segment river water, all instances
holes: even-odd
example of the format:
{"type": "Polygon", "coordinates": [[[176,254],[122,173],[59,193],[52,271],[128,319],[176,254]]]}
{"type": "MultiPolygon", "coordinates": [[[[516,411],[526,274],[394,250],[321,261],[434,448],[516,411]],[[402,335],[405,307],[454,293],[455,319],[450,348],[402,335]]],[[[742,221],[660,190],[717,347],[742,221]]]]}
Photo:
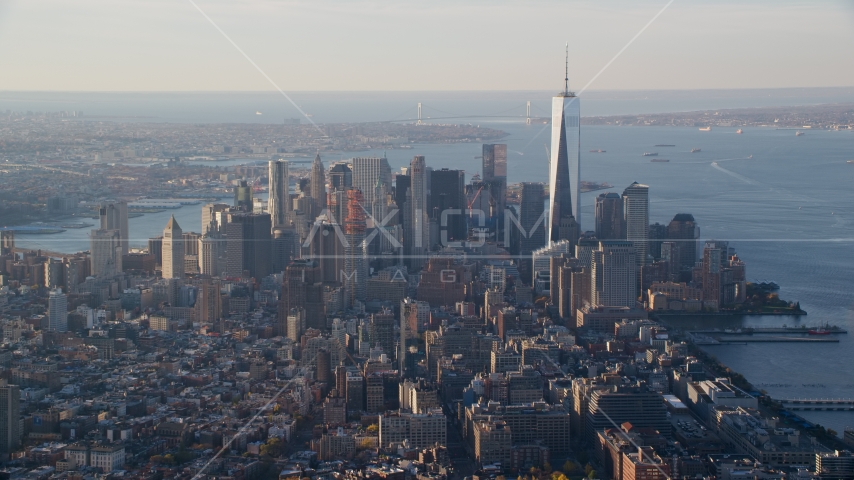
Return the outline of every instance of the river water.
{"type": "MultiPolygon", "coordinates": [[[[845,162],[854,159],[854,132],[810,131],[797,138],[792,130],[748,127],[738,136],[733,128],[716,128],[704,133],[695,128],[587,126],[582,129],[582,180],[612,183],[617,193],[634,181],[650,185],[650,222],[668,223],[675,213],[692,213],[700,225],[702,239],[728,240],[747,265],[747,279],[778,282],[782,299],[798,301],[809,314],[803,317],[733,317],[704,323],[708,327],[821,325],[826,322],[852,330],[836,344],[761,343],[706,347],[720,360],[778,398],[854,398],[854,292],[854,165],[845,162]],[[671,162],[653,163],[641,153],[653,151],[671,162]],[[592,149],[603,149],[606,153],[586,153],[592,149]],[[676,147],[653,147],[657,144],[672,144],[676,147]]],[[[425,101],[425,110],[434,116],[458,114],[464,109],[483,114],[502,111],[531,99],[537,115],[546,116],[547,92],[495,94],[494,103],[483,92],[466,97],[463,93],[390,94],[391,99],[374,94],[354,94],[352,99],[338,97],[324,100],[307,94],[304,101],[319,121],[347,121],[389,119],[414,117],[414,101],[425,101]]],[[[645,100],[642,93],[582,97],[583,115],[654,112],[747,106],[811,104],[854,100],[851,89],[838,91],[804,92],[778,91],[731,94],[709,94],[675,99],[655,94],[645,100]]],[[[508,132],[508,182],[547,181],[546,145],[550,134],[546,125],[525,125],[521,118],[491,118],[465,120],[508,132]]],[[[191,98],[186,109],[162,112],[153,121],[267,121],[269,111],[289,115],[278,99],[258,94],[244,94],[213,105],[191,98]],[[251,118],[257,110],[265,116],[251,118]]],[[[425,155],[429,167],[464,169],[469,177],[480,172],[480,144],[415,145],[413,149],[385,151],[393,170],[408,164],[413,155],[425,155]]],[[[130,219],[130,234],[140,246],[146,238],[160,234],[172,213],[184,230],[201,230],[200,205],[180,208],[130,219]]],[[[20,245],[72,252],[88,248],[88,228],[55,235],[16,235],[20,245]]],[[[126,102],[124,110],[107,101],[104,106],[75,96],[65,109],[85,109],[86,113],[144,115],[147,107],[126,102]]],[[[814,413],[804,413],[803,417],[839,431],[854,424],[854,412],[814,413]]],[[[598,192],[582,194],[581,222],[583,229],[592,229],[593,201],[598,192]]],[[[27,97],[0,95],[0,110],[29,105],[27,97]]],[[[378,150],[357,155],[361,156],[383,154],[378,150]]],[[[324,157],[327,163],[344,157],[324,157]]]]}

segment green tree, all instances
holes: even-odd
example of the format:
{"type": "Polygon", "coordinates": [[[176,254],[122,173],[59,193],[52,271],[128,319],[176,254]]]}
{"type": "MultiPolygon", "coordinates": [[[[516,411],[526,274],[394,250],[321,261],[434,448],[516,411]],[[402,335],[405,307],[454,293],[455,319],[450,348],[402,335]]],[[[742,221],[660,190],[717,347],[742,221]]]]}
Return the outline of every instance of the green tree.
{"type": "Polygon", "coordinates": [[[562,469],[562,471],[566,474],[568,475],[575,471],[577,467],[575,463],[569,460],[568,460],[563,464],[562,469]]]}
{"type": "Polygon", "coordinates": [[[261,455],[273,457],[277,457],[281,454],[283,447],[282,441],[277,437],[273,437],[268,439],[266,443],[262,445],[259,450],[261,455]]]}

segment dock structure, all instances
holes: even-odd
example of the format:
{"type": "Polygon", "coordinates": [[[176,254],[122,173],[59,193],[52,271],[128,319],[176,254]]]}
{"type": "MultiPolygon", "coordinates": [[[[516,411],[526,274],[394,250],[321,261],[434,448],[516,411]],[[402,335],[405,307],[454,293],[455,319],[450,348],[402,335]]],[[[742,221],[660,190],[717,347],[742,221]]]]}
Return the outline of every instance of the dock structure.
{"type": "Polygon", "coordinates": [[[817,337],[776,337],[750,336],[746,335],[744,336],[735,336],[715,338],[721,343],[838,343],[841,341],[837,338],[817,337]]]}
{"type": "MultiPolygon", "coordinates": [[[[748,327],[743,329],[733,330],[717,330],[713,329],[699,330],[692,331],[692,333],[698,333],[708,335],[741,335],[764,334],[797,334],[806,335],[814,328],[806,327],[783,327],[763,328],[759,327],[753,328],[748,327]]],[[[848,330],[835,326],[831,326],[826,331],[828,335],[839,334],[847,334],[848,330]]]]}
{"type": "Polygon", "coordinates": [[[854,411],[854,399],[782,399],[778,401],[783,404],[784,408],[794,411],[854,411]]]}

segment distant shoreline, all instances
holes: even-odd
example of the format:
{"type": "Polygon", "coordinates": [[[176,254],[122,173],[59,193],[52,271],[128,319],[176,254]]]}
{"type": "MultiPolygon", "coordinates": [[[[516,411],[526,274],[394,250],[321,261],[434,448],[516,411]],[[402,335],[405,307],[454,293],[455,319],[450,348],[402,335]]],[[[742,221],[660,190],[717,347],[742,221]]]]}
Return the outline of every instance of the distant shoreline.
{"type": "Polygon", "coordinates": [[[582,125],[641,126],[715,127],[722,128],[752,127],[759,128],[798,129],[854,130],[854,103],[836,103],[806,106],[760,107],[646,114],[598,116],[582,117],[582,125]]]}

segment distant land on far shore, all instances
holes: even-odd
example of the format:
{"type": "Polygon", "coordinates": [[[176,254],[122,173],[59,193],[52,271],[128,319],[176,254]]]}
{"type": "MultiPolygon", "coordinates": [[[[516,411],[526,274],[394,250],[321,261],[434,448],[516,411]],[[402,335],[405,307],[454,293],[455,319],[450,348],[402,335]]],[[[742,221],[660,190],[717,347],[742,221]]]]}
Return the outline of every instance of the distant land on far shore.
{"type": "Polygon", "coordinates": [[[582,117],[582,125],[651,126],[740,127],[807,128],[842,130],[854,130],[854,103],[842,103],[802,106],[728,109],[667,113],[582,117]]]}

